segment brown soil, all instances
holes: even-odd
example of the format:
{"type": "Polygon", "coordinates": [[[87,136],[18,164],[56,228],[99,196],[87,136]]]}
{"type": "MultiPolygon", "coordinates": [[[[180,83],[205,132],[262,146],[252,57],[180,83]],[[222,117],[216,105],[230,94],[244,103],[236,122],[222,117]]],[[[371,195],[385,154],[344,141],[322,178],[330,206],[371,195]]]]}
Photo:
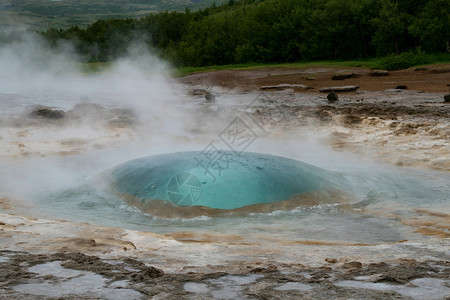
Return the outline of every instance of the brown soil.
{"type": "MultiPolygon", "coordinates": [[[[316,92],[323,87],[351,85],[358,85],[360,90],[371,91],[380,91],[388,89],[393,89],[401,85],[405,86],[410,90],[415,90],[425,92],[445,93],[450,92],[450,64],[430,67],[420,71],[415,71],[415,68],[389,72],[389,76],[370,76],[370,69],[358,68],[312,68],[308,69],[282,68],[266,68],[254,70],[232,70],[216,71],[201,73],[196,73],[185,76],[179,79],[183,83],[193,85],[204,85],[219,86],[232,89],[254,90],[264,86],[269,86],[281,84],[301,84],[311,87],[306,92],[316,92]],[[349,71],[361,76],[356,78],[350,78],[343,80],[332,80],[333,75],[337,73],[341,73],[349,71]]],[[[294,91],[305,91],[305,89],[296,87],[294,91]]]]}

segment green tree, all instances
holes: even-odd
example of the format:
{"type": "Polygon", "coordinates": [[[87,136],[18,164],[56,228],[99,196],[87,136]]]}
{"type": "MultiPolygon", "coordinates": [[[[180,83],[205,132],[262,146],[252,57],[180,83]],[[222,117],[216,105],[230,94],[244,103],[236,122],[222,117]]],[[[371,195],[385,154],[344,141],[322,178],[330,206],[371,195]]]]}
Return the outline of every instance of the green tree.
{"type": "Polygon", "coordinates": [[[419,14],[419,15],[409,27],[411,33],[420,39],[423,50],[434,51],[446,51],[450,52],[450,2],[446,0],[429,0],[419,14]]]}
{"type": "Polygon", "coordinates": [[[410,15],[400,10],[398,2],[394,0],[381,0],[381,8],[379,12],[379,16],[373,19],[373,21],[376,27],[376,31],[373,37],[373,41],[378,55],[383,55],[394,53],[398,53],[406,51],[408,47],[407,40],[408,32],[408,28],[410,21],[410,15]]]}

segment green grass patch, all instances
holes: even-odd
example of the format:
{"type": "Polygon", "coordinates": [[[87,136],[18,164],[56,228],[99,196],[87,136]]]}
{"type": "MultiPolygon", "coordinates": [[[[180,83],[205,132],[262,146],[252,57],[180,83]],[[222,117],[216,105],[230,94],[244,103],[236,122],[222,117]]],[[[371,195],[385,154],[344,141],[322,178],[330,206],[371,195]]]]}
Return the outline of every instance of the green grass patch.
{"type": "Polygon", "coordinates": [[[450,53],[436,53],[430,55],[431,59],[431,64],[449,64],[450,62],[450,53]]]}
{"type": "Polygon", "coordinates": [[[285,63],[252,64],[242,64],[224,65],[220,65],[200,67],[183,67],[172,70],[175,76],[183,76],[194,73],[201,72],[215,71],[222,70],[255,70],[265,68],[298,68],[321,67],[328,67],[332,68],[337,67],[350,67],[355,68],[359,67],[366,68],[379,68],[381,59],[370,59],[366,60],[338,61],[323,61],[307,62],[285,63]]]}
{"type": "MultiPolygon", "coordinates": [[[[180,77],[195,73],[200,73],[212,71],[229,70],[254,70],[266,68],[294,68],[298,69],[315,67],[332,68],[358,68],[385,69],[382,62],[387,58],[372,58],[374,59],[345,61],[322,61],[308,62],[286,63],[250,64],[243,64],[221,65],[198,67],[185,67],[172,69],[171,74],[176,77],[180,77]]],[[[86,74],[92,74],[99,73],[108,69],[113,64],[110,62],[96,62],[94,63],[79,63],[82,72],[86,74]]],[[[440,53],[429,55],[428,63],[424,64],[415,64],[419,66],[424,66],[432,64],[445,64],[450,63],[450,53],[440,53]]]]}
{"type": "Polygon", "coordinates": [[[183,67],[172,70],[172,74],[179,77],[195,73],[224,70],[255,70],[265,68],[307,68],[311,67],[338,68],[362,68],[379,69],[394,70],[416,66],[435,64],[450,63],[450,53],[429,54],[413,52],[412,53],[406,52],[408,54],[393,55],[382,58],[374,58],[363,60],[339,61],[321,61],[307,62],[285,63],[251,64],[216,65],[215,66],[193,67],[183,67]]]}

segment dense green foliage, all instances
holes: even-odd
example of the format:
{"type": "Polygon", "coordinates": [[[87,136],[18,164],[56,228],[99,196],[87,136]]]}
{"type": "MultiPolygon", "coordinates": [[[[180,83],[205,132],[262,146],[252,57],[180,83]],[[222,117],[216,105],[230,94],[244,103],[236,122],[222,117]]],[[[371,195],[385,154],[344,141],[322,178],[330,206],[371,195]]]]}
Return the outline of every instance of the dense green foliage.
{"type": "Polygon", "coordinates": [[[426,64],[431,62],[431,57],[419,49],[415,51],[411,51],[405,52],[398,54],[392,54],[382,59],[381,64],[382,68],[388,70],[392,70],[405,69],[411,66],[420,65],[426,64]]]}
{"type": "Polygon", "coordinates": [[[50,29],[42,34],[54,45],[64,41],[72,41],[84,61],[107,61],[124,55],[131,43],[137,43],[156,50],[158,54],[178,66],[196,66],[247,63],[308,61],[313,60],[337,60],[356,59],[408,52],[402,55],[389,57],[386,63],[391,64],[391,68],[403,67],[408,64],[393,65],[400,61],[414,59],[418,64],[426,61],[424,51],[429,53],[450,51],[450,2],[445,0],[263,0],[246,0],[236,1],[230,0],[228,4],[223,6],[215,6],[194,12],[164,12],[137,19],[121,19],[101,20],[84,29],[75,26],[65,30],[50,29]],[[420,47],[421,51],[409,52],[420,47]]]}

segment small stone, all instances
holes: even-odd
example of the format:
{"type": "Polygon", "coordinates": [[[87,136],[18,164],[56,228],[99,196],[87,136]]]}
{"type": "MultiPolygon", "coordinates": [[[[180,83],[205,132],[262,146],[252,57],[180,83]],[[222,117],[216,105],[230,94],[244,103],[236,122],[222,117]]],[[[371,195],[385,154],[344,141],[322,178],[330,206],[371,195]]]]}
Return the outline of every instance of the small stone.
{"type": "Polygon", "coordinates": [[[383,93],[401,93],[405,91],[401,89],[387,89],[383,91],[385,92],[383,93]]]}
{"type": "Polygon", "coordinates": [[[353,91],[357,90],[359,87],[360,86],[356,86],[351,85],[349,86],[330,87],[324,87],[318,90],[321,92],[338,92],[353,91]]]}
{"type": "Polygon", "coordinates": [[[251,273],[265,273],[273,271],[275,271],[279,268],[275,267],[277,266],[271,265],[266,268],[267,267],[256,267],[251,269],[250,272],[251,273]]]}
{"type": "Polygon", "coordinates": [[[360,75],[352,72],[345,72],[341,73],[337,73],[332,76],[332,80],[343,80],[351,78],[356,78],[360,77],[360,75]]]}
{"type": "Polygon", "coordinates": [[[387,76],[389,75],[388,71],[384,70],[372,70],[370,73],[371,76],[387,76]]]}
{"type": "Polygon", "coordinates": [[[132,280],[138,282],[145,282],[151,279],[157,278],[165,275],[164,271],[160,269],[150,266],[139,272],[132,275],[132,280]]]}
{"type": "Polygon", "coordinates": [[[333,91],[331,91],[327,96],[328,101],[330,102],[334,102],[339,100],[339,98],[337,94],[333,91]]]}
{"type": "Polygon", "coordinates": [[[263,86],[259,89],[264,90],[283,90],[291,88],[304,89],[308,89],[309,87],[303,84],[277,84],[279,85],[263,86]]]}
{"type": "Polygon", "coordinates": [[[405,85],[400,85],[395,88],[397,89],[401,89],[406,90],[407,88],[407,86],[405,85]]]}
{"type": "Polygon", "coordinates": [[[337,263],[337,260],[333,258],[325,258],[325,261],[329,263],[333,264],[337,263]]]}
{"type": "Polygon", "coordinates": [[[444,96],[444,102],[446,103],[450,103],[450,94],[448,94],[444,96]]]}
{"type": "Polygon", "coordinates": [[[208,102],[215,102],[215,95],[211,94],[213,93],[207,92],[205,96],[205,98],[207,101],[208,102]]]}
{"type": "Polygon", "coordinates": [[[344,264],[342,267],[346,269],[351,269],[362,268],[362,264],[359,262],[355,261],[353,262],[349,262],[344,264]]]}
{"type": "Polygon", "coordinates": [[[261,273],[266,270],[264,269],[266,268],[261,267],[257,267],[250,270],[251,273],[261,273]]]}

